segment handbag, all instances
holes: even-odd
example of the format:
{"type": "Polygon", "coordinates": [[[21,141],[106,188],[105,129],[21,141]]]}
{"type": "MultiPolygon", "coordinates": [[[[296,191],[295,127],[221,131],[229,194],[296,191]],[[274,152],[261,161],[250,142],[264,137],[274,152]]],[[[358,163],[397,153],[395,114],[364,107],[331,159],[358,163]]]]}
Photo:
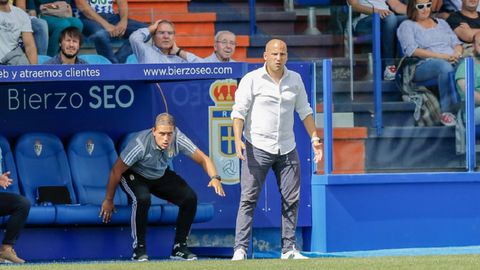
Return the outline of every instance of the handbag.
{"type": "Polygon", "coordinates": [[[40,11],[41,15],[48,16],[53,16],[57,17],[64,18],[72,17],[72,10],[70,4],[69,4],[65,1],[56,1],[51,3],[45,4],[40,7],[40,11]]]}

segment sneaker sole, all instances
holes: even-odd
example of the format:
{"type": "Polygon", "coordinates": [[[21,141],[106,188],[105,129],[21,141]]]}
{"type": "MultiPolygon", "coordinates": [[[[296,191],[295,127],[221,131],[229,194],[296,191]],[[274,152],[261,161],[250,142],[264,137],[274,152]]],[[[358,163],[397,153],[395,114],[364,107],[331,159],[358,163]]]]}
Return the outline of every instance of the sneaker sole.
{"type": "Polygon", "coordinates": [[[133,258],[130,260],[140,262],[146,262],[150,260],[148,259],[133,259],[133,258]]]}
{"type": "Polygon", "coordinates": [[[198,258],[196,257],[190,259],[186,259],[182,257],[174,256],[170,256],[170,259],[174,260],[183,261],[189,261],[198,260],[198,258]]]}

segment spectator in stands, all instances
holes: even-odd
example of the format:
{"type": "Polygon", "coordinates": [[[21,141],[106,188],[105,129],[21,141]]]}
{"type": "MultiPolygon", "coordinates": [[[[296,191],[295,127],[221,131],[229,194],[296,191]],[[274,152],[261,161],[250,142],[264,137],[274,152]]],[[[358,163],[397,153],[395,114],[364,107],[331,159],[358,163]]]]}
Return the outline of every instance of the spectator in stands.
{"type": "Polygon", "coordinates": [[[297,112],[311,138],[312,146],[315,153],[315,162],[321,161],[322,153],[320,139],[317,135],[312,109],[308,101],[305,87],[299,74],[289,70],[285,67],[287,60],[287,45],[282,40],[272,39],[266,45],[264,55],[265,65],[245,75],[241,80],[235,95],[235,101],[231,115],[233,122],[236,156],[242,160],[241,175],[241,196],[237,217],[233,260],[245,260],[251,234],[254,210],[268,171],[272,168],[276,176],[282,200],[282,250],[281,259],[307,259],[295,247],[296,241],[295,234],[297,222],[300,193],[300,163],[296,147],[293,129],[294,119],[294,111],[297,112]],[[242,142],[242,130],[246,140],[242,142]]]}
{"type": "Polygon", "coordinates": [[[453,13],[448,17],[447,22],[453,30],[460,40],[464,42],[464,55],[473,55],[473,51],[472,44],[473,38],[476,33],[480,32],[480,14],[477,10],[479,0],[462,0],[462,5],[461,10],[453,13]]]}
{"type": "MultiPolygon", "coordinates": [[[[23,227],[28,216],[30,208],[30,204],[29,200],[22,196],[14,193],[6,192],[0,192],[0,216],[5,216],[9,215],[9,217],[5,227],[5,231],[2,243],[0,247],[0,261],[5,261],[13,263],[25,263],[23,259],[19,258],[13,248],[20,234],[20,231],[23,227]]],[[[6,189],[11,185],[13,180],[9,176],[11,172],[3,172],[1,164],[2,153],[0,148],[0,187],[6,189]]]]}
{"type": "Polygon", "coordinates": [[[5,65],[20,65],[37,64],[37,51],[32,32],[32,28],[30,20],[27,14],[22,9],[8,4],[8,0],[0,0],[0,64],[5,65]],[[19,44],[20,37],[23,42],[25,52],[23,51],[20,42],[19,44]]]}
{"type": "Polygon", "coordinates": [[[355,33],[370,34],[372,31],[372,13],[379,13],[381,20],[381,27],[380,25],[382,44],[381,55],[383,60],[384,74],[384,80],[394,80],[396,71],[395,61],[397,40],[395,34],[399,24],[406,19],[406,5],[398,0],[377,0],[373,1],[365,0],[348,0],[349,3],[354,11],[361,13],[362,14],[353,21],[353,25],[355,33]]]}
{"type": "Polygon", "coordinates": [[[441,18],[445,20],[454,12],[460,11],[461,10],[462,0],[444,0],[437,15],[438,18],[441,18]]]}
{"type": "MultiPolygon", "coordinates": [[[[475,57],[474,60],[474,91],[475,89],[474,96],[475,108],[474,112],[475,125],[480,125],[480,33],[475,33],[473,40],[473,53],[475,57]]],[[[456,72],[455,77],[456,82],[457,90],[463,100],[465,100],[466,86],[465,61],[462,61],[459,65],[456,72]]]]}
{"type": "Polygon", "coordinates": [[[45,62],[45,64],[87,64],[87,62],[79,58],[78,55],[80,48],[82,44],[82,34],[80,30],[75,27],[71,26],[64,29],[61,33],[59,41],[60,51],[57,55],[45,62]]]}
{"type": "Polygon", "coordinates": [[[124,0],[117,0],[118,10],[119,14],[114,14],[113,5],[113,0],[109,1],[85,0],[75,0],[76,6],[81,13],[79,14],[84,26],[83,32],[95,45],[97,53],[107,58],[113,63],[125,63],[128,56],[133,53],[128,38],[134,31],[140,28],[146,27],[146,25],[140,22],[128,18],[128,1],[124,0]],[[124,41],[121,46],[115,53],[112,44],[112,39],[119,39],[124,41]]]}
{"type": "Polygon", "coordinates": [[[236,35],[229,31],[220,31],[216,33],[214,40],[214,52],[209,56],[203,59],[205,63],[206,62],[236,62],[231,58],[235,51],[236,43],[236,35]]]}
{"type": "Polygon", "coordinates": [[[405,20],[399,27],[397,33],[404,54],[408,57],[416,57],[420,59],[417,64],[413,78],[413,82],[426,81],[432,79],[437,79],[440,98],[440,107],[442,112],[441,119],[442,124],[449,126],[455,125],[455,118],[451,111],[453,110],[451,102],[451,93],[449,85],[449,72],[455,71],[455,67],[461,57],[463,50],[462,44],[445,20],[439,18],[436,19],[431,16],[431,2],[428,0],[417,0],[415,1],[410,1],[407,6],[407,12],[408,20],[405,20]]]}
{"type": "Polygon", "coordinates": [[[176,45],[175,36],[175,26],[171,21],[165,20],[159,20],[148,27],[139,29],[130,36],[130,42],[134,53],[138,60],[138,63],[175,63],[196,62],[200,62],[204,60],[195,55],[180,48],[176,45]],[[153,42],[149,42],[152,38],[153,42]]]}
{"type": "MultiPolygon", "coordinates": [[[[37,54],[43,55],[47,55],[48,39],[48,25],[46,21],[35,16],[34,14],[30,16],[33,33],[34,39],[37,49],[37,54]]],[[[26,0],[18,0],[14,1],[10,0],[11,3],[12,1],[15,5],[28,13],[26,7],[26,0]]]]}
{"type": "Polygon", "coordinates": [[[174,118],[166,112],[157,116],[154,127],[140,132],[137,136],[130,141],[115,163],[111,171],[105,198],[102,204],[100,215],[105,223],[109,222],[114,209],[113,200],[117,185],[121,182],[123,189],[133,202],[132,209],[132,229],[134,252],[131,260],[147,261],[146,244],[145,240],[151,194],[180,206],[176,225],[175,243],[171,254],[171,259],[188,260],[196,260],[197,256],[188,249],[186,241],[197,209],[197,197],[194,191],[181,177],[168,168],[168,162],[177,154],[182,153],[188,156],[201,166],[210,177],[208,187],[212,187],[219,196],[225,196],[221,180],[211,159],[207,156],[184,134],[176,127],[174,118]]]}
{"type": "MultiPolygon", "coordinates": [[[[27,6],[30,11],[30,14],[35,15],[40,14],[41,18],[45,20],[48,24],[49,36],[47,55],[54,57],[58,53],[59,49],[59,45],[58,41],[60,38],[61,32],[66,28],[72,26],[77,28],[81,30],[83,29],[83,25],[79,18],[73,16],[71,17],[60,17],[41,14],[41,10],[48,8],[55,8],[55,0],[27,0],[27,6]]],[[[64,0],[69,4],[70,4],[70,0],[64,0]]]]}

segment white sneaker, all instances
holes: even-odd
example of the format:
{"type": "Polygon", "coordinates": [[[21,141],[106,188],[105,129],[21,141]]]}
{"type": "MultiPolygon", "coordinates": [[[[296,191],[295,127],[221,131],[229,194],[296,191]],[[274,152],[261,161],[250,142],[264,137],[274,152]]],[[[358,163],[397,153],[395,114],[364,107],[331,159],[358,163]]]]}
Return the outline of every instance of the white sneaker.
{"type": "Polygon", "coordinates": [[[397,70],[395,65],[386,66],[386,67],[384,71],[384,75],[383,73],[384,80],[387,80],[392,81],[390,80],[395,80],[395,77],[397,70]]]}
{"type": "Polygon", "coordinates": [[[296,250],[297,249],[293,249],[285,253],[282,253],[281,255],[281,259],[309,259],[309,258],[301,254],[300,251],[296,250]]]}
{"type": "Polygon", "coordinates": [[[240,249],[235,250],[234,254],[231,260],[234,261],[245,260],[247,259],[247,255],[245,250],[242,248],[238,248],[240,249]]]}

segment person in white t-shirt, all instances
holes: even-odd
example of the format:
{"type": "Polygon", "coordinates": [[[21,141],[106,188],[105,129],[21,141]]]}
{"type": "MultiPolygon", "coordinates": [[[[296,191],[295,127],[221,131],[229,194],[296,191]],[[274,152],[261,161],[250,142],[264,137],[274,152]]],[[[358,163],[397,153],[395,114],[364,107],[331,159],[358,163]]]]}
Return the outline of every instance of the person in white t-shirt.
{"type": "Polygon", "coordinates": [[[37,64],[37,51],[32,32],[32,28],[29,16],[21,9],[8,4],[8,0],[0,0],[0,64],[7,65],[20,65],[37,64]],[[21,39],[25,52],[22,49],[21,39]]]}

